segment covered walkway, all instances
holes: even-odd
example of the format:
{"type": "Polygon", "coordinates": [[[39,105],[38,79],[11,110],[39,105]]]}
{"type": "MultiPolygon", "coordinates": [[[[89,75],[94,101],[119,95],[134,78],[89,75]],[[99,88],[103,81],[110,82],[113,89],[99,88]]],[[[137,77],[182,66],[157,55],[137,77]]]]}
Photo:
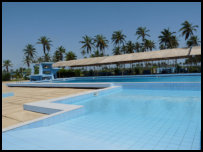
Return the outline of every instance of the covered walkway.
{"type": "Polygon", "coordinates": [[[75,67],[94,66],[104,65],[113,64],[126,64],[140,62],[151,61],[168,60],[173,59],[177,59],[188,58],[192,56],[200,56],[201,54],[201,46],[194,46],[196,47],[188,48],[180,48],[161,50],[147,52],[143,52],[127,54],[110,56],[99,57],[80,59],[76,60],[64,61],[57,62],[52,65],[54,67],[75,67]]]}

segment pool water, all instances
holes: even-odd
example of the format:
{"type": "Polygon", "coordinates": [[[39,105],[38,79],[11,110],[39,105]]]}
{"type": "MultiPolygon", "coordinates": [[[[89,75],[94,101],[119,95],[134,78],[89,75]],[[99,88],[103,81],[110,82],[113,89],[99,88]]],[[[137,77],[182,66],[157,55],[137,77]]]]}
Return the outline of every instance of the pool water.
{"type": "Polygon", "coordinates": [[[14,96],[14,93],[12,92],[8,92],[6,93],[2,93],[2,98],[4,98],[14,96]]]}
{"type": "Polygon", "coordinates": [[[79,83],[103,82],[201,82],[201,75],[189,75],[181,76],[175,75],[173,76],[119,76],[107,77],[109,76],[101,77],[84,77],[86,78],[80,77],[72,78],[64,80],[54,80],[51,82],[58,83],[79,83]]]}
{"type": "MultiPolygon", "coordinates": [[[[84,105],[86,112],[85,114],[73,119],[68,120],[48,126],[44,126],[19,130],[8,131],[2,134],[3,149],[136,149],[181,149],[201,149],[200,145],[201,141],[201,91],[182,90],[148,90],[130,89],[126,88],[109,94],[83,100],[77,101],[71,104],[84,105]]],[[[57,102],[66,103],[65,100],[57,102]]]]}

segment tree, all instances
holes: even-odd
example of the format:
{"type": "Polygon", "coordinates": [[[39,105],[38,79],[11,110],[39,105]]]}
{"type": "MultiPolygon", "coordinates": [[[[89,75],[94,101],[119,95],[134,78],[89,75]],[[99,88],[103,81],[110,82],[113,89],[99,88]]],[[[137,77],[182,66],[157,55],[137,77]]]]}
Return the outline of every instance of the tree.
{"type": "Polygon", "coordinates": [[[19,69],[16,69],[14,73],[15,74],[14,77],[16,78],[20,78],[21,75],[20,74],[19,69]]]}
{"type": "Polygon", "coordinates": [[[34,50],[36,50],[32,44],[29,44],[25,46],[25,50],[24,48],[23,51],[25,56],[30,56],[28,57],[32,60],[34,60],[34,59],[36,56],[36,51],[34,50]]]}
{"type": "Polygon", "coordinates": [[[62,61],[63,59],[63,55],[64,55],[66,50],[63,46],[59,46],[56,51],[57,51],[57,52],[59,56],[59,60],[62,61]]]}
{"type": "Polygon", "coordinates": [[[125,41],[126,35],[122,34],[122,31],[121,30],[113,32],[112,37],[111,39],[115,46],[120,46],[121,44],[124,45],[125,41]]]}
{"type": "Polygon", "coordinates": [[[200,41],[201,42],[197,36],[191,36],[189,40],[187,42],[187,46],[189,47],[193,46],[197,46],[200,45],[200,41]]]}
{"type": "Polygon", "coordinates": [[[144,43],[143,44],[144,50],[148,51],[147,50],[153,51],[152,50],[154,47],[155,49],[155,43],[153,41],[145,39],[144,43]]]}
{"type": "Polygon", "coordinates": [[[138,42],[136,42],[134,46],[134,47],[136,51],[137,52],[141,52],[142,50],[142,44],[141,44],[138,42]]]}
{"type": "Polygon", "coordinates": [[[44,57],[40,57],[36,60],[35,64],[36,63],[38,62],[39,63],[44,62],[44,57]]]}
{"type": "Polygon", "coordinates": [[[3,63],[3,67],[5,67],[7,72],[9,72],[9,67],[12,67],[13,66],[10,60],[4,60],[3,63]]]}
{"type": "Polygon", "coordinates": [[[92,48],[93,46],[94,48],[94,44],[92,38],[86,35],[82,37],[83,39],[84,40],[79,42],[83,44],[84,45],[80,48],[85,49],[86,49],[86,53],[89,54],[91,52],[92,48]]]}
{"type": "Polygon", "coordinates": [[[24,58],[23,61],[26,65],[27,63],[28,68],[29,68],[31,63],[33,63],[36,56],[36,51],[34,50],[36,50],[32,44],[29,44],[25,46],[25,49],[23,49],[24,54],[24,58]]]}
{"type": "Polygon", "coordinates": [[[81,53],[84,57],[86,53],[85,50],[82,50],[81,53]]]}
{"type": "Polygon", "coordinates": [[[122,54],[121,50],[122,49],[118,46],[114,48],[113,51],[113,55],[121,55],[122,54]]]}
{"type": "Polygon", "coordinates": [[[134,53],[135,47],[132,41],[128,41],[125,46],[125,53],[134,53]]]}
{"type": "Polygon", "coordinates": [[[54,52],[53,59],[52,58],[53,62],[57,62],[60,61],[60,54],[58,50],[57,50],[54,52]]]}
{"type": "Polygon", "coordinates": [[[198,25],[193,25],[187,21],[186,21],[181,24],[182,26],[182,28],[178,31],[182,32],[182,36],[185,36],[185,40],[186,40],[191,36],[193,35],[193,31],[196,31],[198,27],[198,25]]]}
{"type": "Polygon", "coordinates": [[[24,63],[27,64],[28,69],[29,68],[32,61],[33,60],[29,57],[31,56],[25,56],[23,60],[24,63]]]}
{"type": "Polygon", "coordinates": [[[24,73],[26,69],[22,67],[19,68],[20,78],[23,78],[24,74],[24,73]]]}
{"type": "Polygon", "coordinates": [[[165,45],[163,44],[162,43],[159,47],[161,51],[162,50],[166,49],[165,45]]]}
{"type": "Polygon", "coordinates": [[[178,41],[176,36],[172,36],[171,45],[172,45],[171,48],[177,48],[179,45],[178,41]]]}
{"type": "Polygon", "coordinates": [[[127,53],[126,49],[127,51],[126,45],[124,45],[121,47],[121,51],[124,55],[125,54],[127,53]]]}
{"type": "Polygon", "coordinates": [[[151,36],[148,34],[147,33],[151,30],[147,30],[147,28],[145,27],[138,27],[136,31],[136,35],[138,35],[138,38],[136,39],[142,38],[142,42],[144,42],[147,35],[149,37],[151,36]]]}
{"type": "Polygon", "coordinates": [[[43,36],[39,38],[37,44],[42,44],[43,48],[44,55],[45,57],[47,53],[48,54],[50,50],[51,44],[52,41],[48,38],[45,36],[43,36]]]}
{"type": "Polygon", "coordinates": [[[77,58],[77,57],[74,52],[70,51],[68,52],[67,52],[65,57],[66,59],[66,61],[72,60],[76,60],[77,58]]]}
{"type": "Polygon", "coordinates": [[[99,50],[95,50],[97,51],[94,51],[93,55],[92,53],[90,57],[101,57],[105,55],[101,52],[101,54],[99,50]]]}
{"type": "Polygon", "coordinates": [[[172,34],[174,34],[177,32],[170,32],[169,28],[167,29],[163,29],[165,30],[161,31],[161,35],[157,38],[159,38],[159,43],[161,47],[166,49],[177,48],[179,44],[176,36],[172,34]]]}
{"type": "Polygon", "coordinates": [[[102,53],[104,54],[105,47],[106,49],[108,46],[108,40],[106,39],[107,38],[102,35],[96,35],[94,41],[94,43],[97,49],[98,50],[102,53]]]}
{"type": "Polygon", "coordinates": [[[49,54],[48,53],[44,55],[43,58],[43,62],[50,62],[51,60],[51,58],[49,54]]]}

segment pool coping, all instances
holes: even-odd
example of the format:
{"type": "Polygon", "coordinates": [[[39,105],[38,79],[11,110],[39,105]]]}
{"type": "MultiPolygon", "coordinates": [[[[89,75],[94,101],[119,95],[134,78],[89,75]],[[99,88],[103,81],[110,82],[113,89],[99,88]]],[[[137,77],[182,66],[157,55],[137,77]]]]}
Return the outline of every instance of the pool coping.
{"type": "Polygon", "coordinates": [[[78,109],[84,107],[81,105],[68,104],[58,103],[51,103],[58,100],[66,99],[79,96],[93,93],[98,92],[105,91],[103,90],[108,90],[116,88],[122,88],[119,86],[113,86],[106,88],[97,90],[93,90],[85,92],[79,93],[72,95],[65,96],[57,98],[50,99],[46,100],[42,100],[38,102],[34,102],[25,104],[22,106],[26,105],[30,105],[36,108],[39,107],[41,107],[45,109],[53,109],[50,111],[52,111],[49,115],[45,116],[32,120],[20,123],[16,125],[11,126],[2,129],[2,133],[7,131],[15,129],[29,124],[42,120],[64,113],[78,109]],[[56,104],[57,105],[57,109],[56,110],[56,106],[55,108],[56,104]]]}
{"type": "Polygon", "coordinates": [[[49,88],[88,88],[99,89],[106,88],[114,86],[123,84],[127,84],[131,83],[134,84],[147,83],[151,84],[149,83],[168,83],[172,84],[177,83],[188,83],[186,84],[193,83],[202,83],[200,82],[113,82],[105,83],[101,82],[93,83],[25,83],[27,82],[23,83],[24,82],[20,83],[8,83],[7,86],[10,87],[32,87],[49,88]]]}
{"type": "Polygon", "coordinates": [[[23,82],[19,83],[8,83],[7,86],[10,87],[50,87],[65,88],[104,88],[111,87],[112,85],[112,83],[98,83],[100,82],[96,83],[30,83],[23,82]]]}

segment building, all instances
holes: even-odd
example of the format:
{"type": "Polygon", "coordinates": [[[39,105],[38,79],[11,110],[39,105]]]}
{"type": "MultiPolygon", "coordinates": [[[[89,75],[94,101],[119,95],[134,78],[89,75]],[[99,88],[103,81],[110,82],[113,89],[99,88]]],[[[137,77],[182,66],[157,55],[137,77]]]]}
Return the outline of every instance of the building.
{"type": "Polygon", "coordinates": [[[30,75],[30,81],[34,81],[47,80],[52,80],[56,78],[57,76],[57,71],[61,68],[53,68],[52,66],[53,62],[41,62],[43,63],[38,63],[33,65],[32,71],[32,75],[30,75]],[[39,72],[36,72],[37,71],[39,72]]]}

